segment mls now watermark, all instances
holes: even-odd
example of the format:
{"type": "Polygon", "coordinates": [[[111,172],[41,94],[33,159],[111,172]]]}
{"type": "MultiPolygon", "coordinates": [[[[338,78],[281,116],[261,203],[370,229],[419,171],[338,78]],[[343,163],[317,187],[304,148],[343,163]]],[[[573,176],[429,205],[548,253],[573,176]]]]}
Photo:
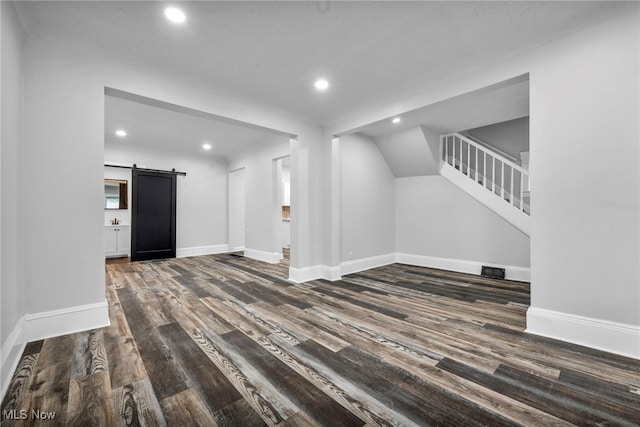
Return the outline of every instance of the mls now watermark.
{"type": "Polygon", "coordinates": [[[4,420],[24,420],[28,419],[39,420],[53,420],[56,416],[56,412],[47,411],[43,411],[36,409],[30,411],[26,410],[3,410],[2,415],[4,420]]]}

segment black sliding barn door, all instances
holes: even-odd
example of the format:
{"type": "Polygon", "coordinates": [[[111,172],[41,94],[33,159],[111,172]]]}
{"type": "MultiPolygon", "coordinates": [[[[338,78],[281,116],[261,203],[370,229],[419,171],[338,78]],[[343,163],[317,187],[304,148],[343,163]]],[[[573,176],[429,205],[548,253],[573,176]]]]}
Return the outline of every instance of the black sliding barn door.
{"type": "Polygon", "coordinates": [[[176,195],[177,183],[175,171],[169,172],[139,169],[134,166],[132,173],[132,210],[131,261],[137,261],[164,258],[175,258],[176,254],[176,195]]]}

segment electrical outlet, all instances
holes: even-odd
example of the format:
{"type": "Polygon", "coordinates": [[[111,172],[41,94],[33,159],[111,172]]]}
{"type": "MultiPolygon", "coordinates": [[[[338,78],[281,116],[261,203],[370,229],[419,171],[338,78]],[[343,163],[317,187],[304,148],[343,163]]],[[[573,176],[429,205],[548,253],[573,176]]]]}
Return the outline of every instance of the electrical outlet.
{"type": "Polygon", "coordinates": [[[348,259],[351,260],[353,259],[353,253],[354,252],[350,251],[348,253],[348,259]]]}

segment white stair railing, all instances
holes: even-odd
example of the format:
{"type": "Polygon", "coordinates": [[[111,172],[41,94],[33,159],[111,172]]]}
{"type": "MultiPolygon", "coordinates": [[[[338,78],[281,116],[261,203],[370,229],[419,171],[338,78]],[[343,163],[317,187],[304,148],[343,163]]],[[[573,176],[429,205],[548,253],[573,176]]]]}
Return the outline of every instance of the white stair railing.
{"type": "Polygon", "coordinates": [[[472,140],[458,133],[453,133],[440,136],[442,149],[441,158],[443,165],[451,166],[488,191],[499,197],[516,209],[528,215],[530,214],[529,188],[529,172],[511,160],[472,140]]]}

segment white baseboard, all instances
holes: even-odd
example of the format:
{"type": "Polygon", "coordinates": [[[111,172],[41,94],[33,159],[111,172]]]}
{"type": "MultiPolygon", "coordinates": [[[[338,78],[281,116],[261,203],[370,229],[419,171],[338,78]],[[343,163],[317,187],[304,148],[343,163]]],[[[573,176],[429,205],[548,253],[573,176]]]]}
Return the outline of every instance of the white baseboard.
{"type": "Polygon", "coordinates": [[[340,280],[341,276],[395,263],[402,263],[417,266],[434,268],[458,272],[480,275],[482,265],[505,268],[505,278],[510,280],[530,282],[530,268],[500,265],[497,264],[463,260],[442,258],[427,256],[402,253],[391,253],[378,256],[341,262],[339,266],[333,266],[319,265],[301,268],[290,268],[290,280],[299,283],[317,279],[324,279],[333,281],[340,280]]]}
{"type": "Polygon", "coordinates": [[[400,253],[397,252],[395,262],[417,266],[441,269],[458,272],[480,275],[482,266],[485,265],[493,267],[505,268],[505,279],[519,281],[530,282],[530,268],[503,265],[456,259],[442,258],[429,256],[400,253]]]}
{"type": "Polygon", "coordinates": [[[289,272],[289,280],[298,283],[302,283],[313,280],[322,279],[333,281],[340,280],[341,278],[341,270],[339,266],[316,265],[311,267],[296,268],[290,267],[289,272]]]}
{"type": "Polygon", "coordinates": [[[318,265],[300,268],[289,267],[289,280],[296,283],[301,283],[322,278],[322,267],[324,266],[318,265]]]}
{"type": "Polygon", "coordinates": [[[17,367],[27,342],[24,338],[24,317],[21,317],[16,324],[12,331],[2,344],[0,352],[1,352],[0,361],[0,401],[3,399],[16,368],[17,367]]]}
{"type": "Polygon", "coordinates": [[[396,257],[394,253],[381,255],[372,257],[346,261],[340,263],[341,274],[343,275],[350,274],[374,268],[391,264],[396,262],[396,257]]]}
{"type": "Polygon", "coordinates": [[[88,330],[109,326],[110,324],[108,308],[108,303],[105,301],[99,303],[83,305],[45,312],[25,315],[24,338],[27,342],[88,330]]]}
{"type": "Polygon", "coordinates": [[[27,343],[37,340],[109,326],[110,324],[107,301],[103,302],[33,314],[28,314],[20,318],[13,330],[2,345],[0,363],[0,400],[3,398],[13,374],[19,362],[23,351],[27,343]]]}
{"type": "Polygon", "coordinates": [[[178,258],[196,256],[216,254],[224,253],[229,252],[229,245],[225,244],[216,245],[196,247],[180,248],[176,249],[176,257],[178,258]]]}
{"type": "Polygon", "coordinates": [[[538,308],[530,307],[527,312],[527,325],[526,332],[537,335],[569,342],[609,352],[636,359],[640,359],[640,326],[609,321],[538,308]]]}
{"type": "Polygon", "coordinates": [[[321,266],[322,272],[322,276],[321,278],[332,281],[336,281],[341,279],[342,278],[341,273],[342,275],[342,271],[340,266],[333,266],[323,265],[321,266]]]}
{"type": "Polygon", "coordinates": [[[277,264],[281,260],[283,256],[281,252],[272,252],[274,253],[246,248],[245,248],[244,252],[244,256],[250,258],[269,263],[273,264],[277,264]]]}

